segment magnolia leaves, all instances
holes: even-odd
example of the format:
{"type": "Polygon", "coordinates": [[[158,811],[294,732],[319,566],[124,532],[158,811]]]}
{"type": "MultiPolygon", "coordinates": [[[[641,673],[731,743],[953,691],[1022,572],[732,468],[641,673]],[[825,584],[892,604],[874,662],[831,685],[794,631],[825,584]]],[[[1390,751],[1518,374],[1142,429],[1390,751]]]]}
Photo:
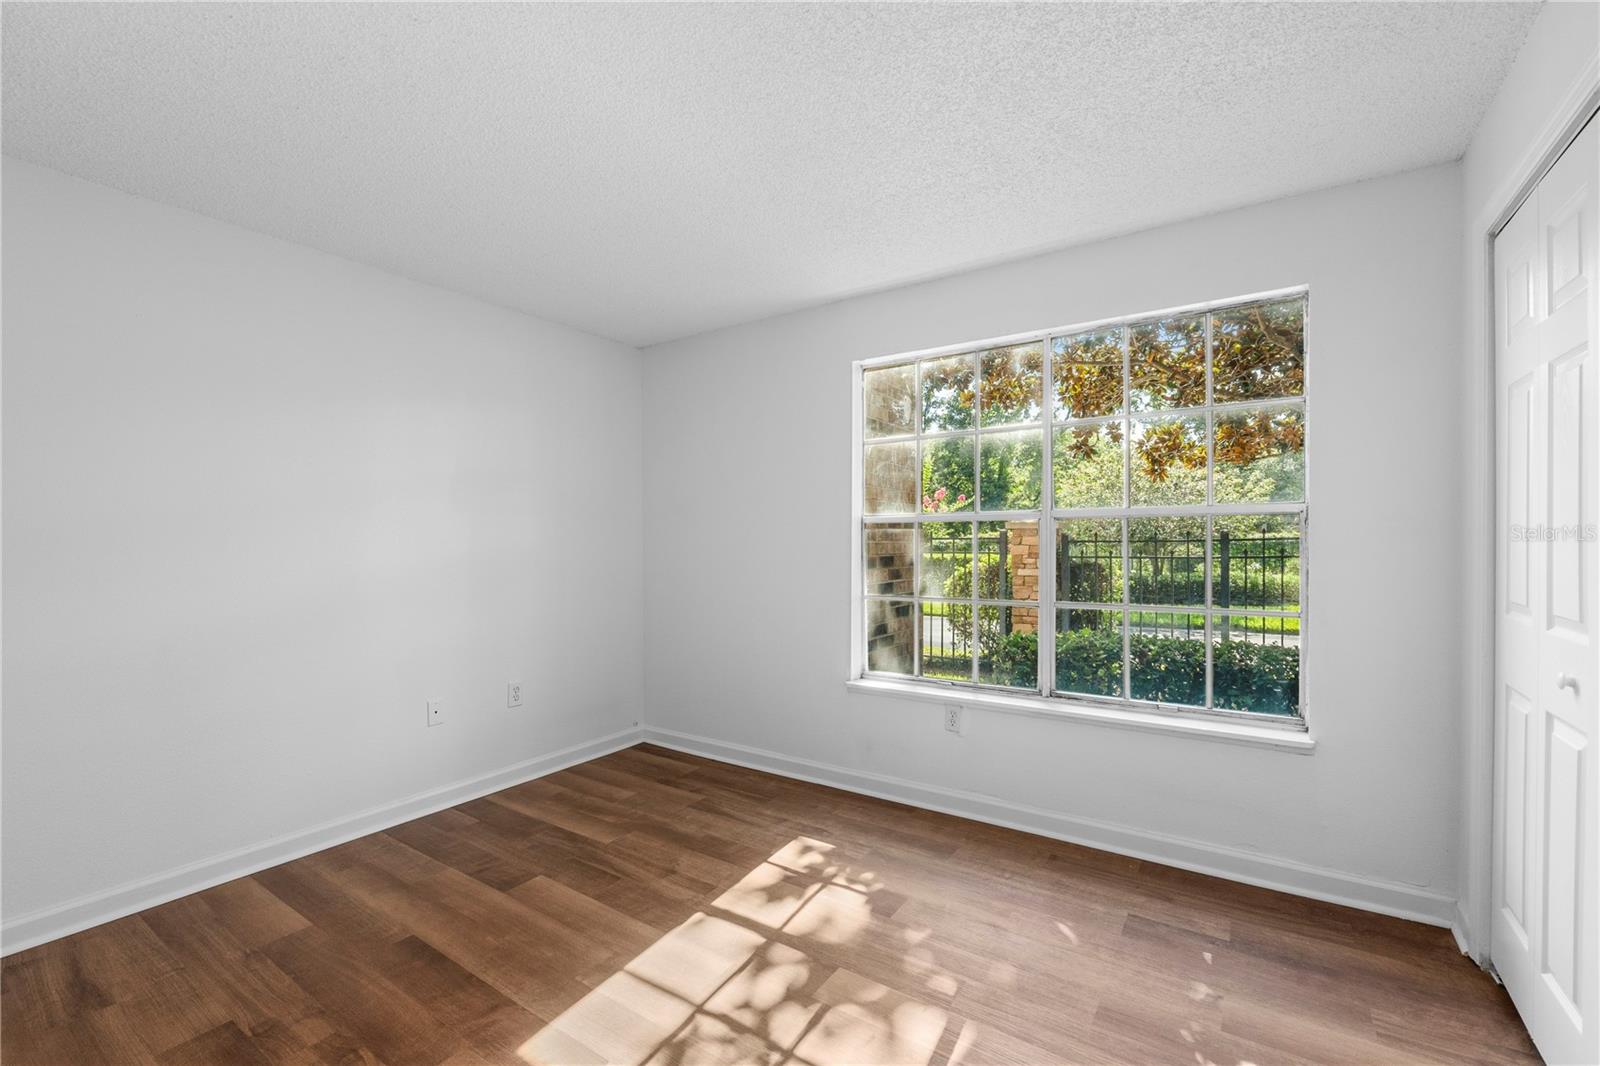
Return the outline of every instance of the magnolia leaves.
{"type": "Polygon", "coordinates": [[[1305,444],[1304,420],[1299,408],[1260,409],[1218,416],[1215,438],[1215,454],[1217,464],[1242,466],[1267,457],[1303,452],[1305,444]]]}
{"type": "Polygon", "coordinates": [[[1116,414],[1122,410],[1123,391],[1121,328],[1107,331],[1055,338],[1053,345],[1056,392],[1056,416],[1057,420],[1093,418],[1116,414]]]}
{"type": "Polygon", "coordinates": [[[1130,401],[1135,412],[1200,407],[1206,404],[1205,357],[1205,315],[1188,318],[1164,320],[1130,326],[1128,339],[1130,401]]]}
{"type": "Polygon", "coordinates": [[[1218,404],[1304,395],[1304,298],[1244,306],[1217,312],[1213,315],[1213,401],[1218,404]]]}
{"type": "Polygon", "coordinates": [[[924,512],[1031,508],[1042,439],[1011,440],[1011,430],[1040,422],[1047,402],[1054,431],[1058,507],[1186,505],[1208,502],[1301,500],[1304,480],[1305,296],[1296,296],[1120,325],[868,371],[862,390],[868,439],[920,434],[933,438],[922,444],[921,485],[911,496],[924,512]],[[983,443],[996,430],[1007,430],[1007,439],[983,443]],[[1128,494],[1120,490],[1126,465],[1128,494]]]}
{"type": "Polygon", "coordinates": [[[980,400],[982,426],[990,426],[1038,421],[1040,415],[1044,376],[1043,344],[999,348],[981,353],[982,374],[980,400]]]}

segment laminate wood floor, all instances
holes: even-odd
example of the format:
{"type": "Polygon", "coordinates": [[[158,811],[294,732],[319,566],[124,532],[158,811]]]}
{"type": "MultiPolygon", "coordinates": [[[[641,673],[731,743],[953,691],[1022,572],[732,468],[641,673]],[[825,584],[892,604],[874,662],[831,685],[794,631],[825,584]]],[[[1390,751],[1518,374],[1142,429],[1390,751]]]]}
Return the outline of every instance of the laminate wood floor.
{"type": "Polygon", "coordinates": [[[641,745],[4,959],[1,1029],[4,1064],[381,1064],[385,1066],[554,1063],[1027,1064],[1524,1063],[1538,1060],[1503,991],[1457,952],[1447,931],[1293,897],[641,745]]]}

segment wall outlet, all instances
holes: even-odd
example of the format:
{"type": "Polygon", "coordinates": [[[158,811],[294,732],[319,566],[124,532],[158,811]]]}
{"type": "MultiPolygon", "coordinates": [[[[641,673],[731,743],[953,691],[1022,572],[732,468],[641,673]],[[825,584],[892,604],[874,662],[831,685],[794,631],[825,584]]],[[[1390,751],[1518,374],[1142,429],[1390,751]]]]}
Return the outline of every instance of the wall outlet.
{"type": "Polygon", "coordinates": [[[959,736],[962,734],[962,716],[963,710],[960,704],[947,704],[945,708],[944,730],[959,736]]]}
{"type": "Polygon", "coordinates": [[[442,722],[443,701],[438,699],[429,699],[426,705],[426,723],[428,727],[437,726],[442,722]]]}
{"type": "Polygon", "coordinates": [[[507,699],[506,706],[509,708],[514,708],[522,706],[522,683],[519,681],[513,681],[507,683],[507,699]]]}

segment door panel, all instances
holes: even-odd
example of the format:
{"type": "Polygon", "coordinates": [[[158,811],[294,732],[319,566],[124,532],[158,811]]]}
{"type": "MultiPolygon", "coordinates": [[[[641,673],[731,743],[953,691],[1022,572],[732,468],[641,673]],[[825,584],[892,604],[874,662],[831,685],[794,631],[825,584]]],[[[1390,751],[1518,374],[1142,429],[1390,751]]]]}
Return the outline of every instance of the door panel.
{"type": "Polygon", "coordinates": [[[1582,254],[1583,250],[1584,204],[1580,197],[1562,209],[1547,225],[1546,245],[1548,252],[1548,270],[1551,311],[1581,296],[1583,284],[1586,280],[1582,254]]]}
{"type": "Polygon", "coordinates": [[[1549,415],[1551,430],[1549,510],[1548,523],[1554,535],[1547,544],[1551,623],[1582,633],[1586,628],[1581,592],[1583,587],[1582,542],[1580,535],[1560,535],[1563,530],[1577,530],[1582,520],[1583,486],[1582,441],[1585,428],[1582,409],[1585,371],[1590,353],[1583,348],[1557,361],[1552,368],[1549,415]]]}
{"type": "Polygon", "coordinates": [[[1592,122],[1555,165],[1495,240],[1497,512],[1496,690],[1494,850],[1491,958],[1541,1052],[1550,1063],[1600,1063],[1600,882],[1596,861],[1600,831],[1594,748],[1600,729],[1600,645],[1594,635],[1597,598],[1596,507],[1600,499],[1600,446],[1596,423],[1600,397],[1594,354],[1600,323],[1595,277],[1600,197],[1600,134],[1592,122]]]}
{"type": "MultiPolygon", "coordinates": [[[[1532,424],[1532,376],[1528,375],[1511,384],[1507,396],[1506,443],[1508,459],[1503,488],[1507,502],[1508,520],[1516,527],[1527,528],[1531,512],[1532,472],[1530,464],[1532,443],[1529,438],[1532,424]]],[[[1516,537],[1509,540],[1505,567],[1507,608],[1526,615],[1530,607],[1529,595],[1531,554],[1527,537],[1516,537]]]]}
{"type": "Polygon", "coordinates": [[[1576,946],[1580,928],[1578,877],[1583,845],[1580,829],[1581,794],[1586,738],[1556,718],[1550,716],[1547,749],[1548,789],[1545,888],[1545,970],[1569,1007],[1575,1009],[1577,981],[1576,946]]]}
{"type": "Polygon", "coordinates": [[[1526,795],[1529,715],[1527,698],[1514,690],[1507,690],[1507,708],[1502,743],[1506,769],[1505,789],[1506,805],[1505,839],[1503,853],[1504,907],[1513,923],[1513,930],[1525,945],[1527,938],[1525,912],[1527,857],[1527,816],[1526,795]]]}

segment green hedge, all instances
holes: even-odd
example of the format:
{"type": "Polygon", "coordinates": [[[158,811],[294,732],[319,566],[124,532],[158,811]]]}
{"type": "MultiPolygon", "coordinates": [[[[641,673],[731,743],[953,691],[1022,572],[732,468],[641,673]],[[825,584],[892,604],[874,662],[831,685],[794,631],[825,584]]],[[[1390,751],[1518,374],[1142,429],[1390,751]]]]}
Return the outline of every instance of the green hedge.
{"type": "MultiPolygon", "coordinates": [[[[1214,644],[1214,694],[1215,706],[1277,714],[1296,714],[1298,707],[1299,648],[1228,641],[1214,644]]],[[[1136,634],[1129,638],[1134,698],[1201,707],[1205,699],[1205,648],[1202,640],[1136,634]]],[[[1080,628],[1057,635],[1056,689],[1064,691],[1113,696],[1120,695],[1122,676],[1122,640],[1120,630],[1080,628]]],[[[1037,685],[1037,634],[1014,632],[1003,639],[993,653],[993,683],[1028,688],[1037,685]]]]}

